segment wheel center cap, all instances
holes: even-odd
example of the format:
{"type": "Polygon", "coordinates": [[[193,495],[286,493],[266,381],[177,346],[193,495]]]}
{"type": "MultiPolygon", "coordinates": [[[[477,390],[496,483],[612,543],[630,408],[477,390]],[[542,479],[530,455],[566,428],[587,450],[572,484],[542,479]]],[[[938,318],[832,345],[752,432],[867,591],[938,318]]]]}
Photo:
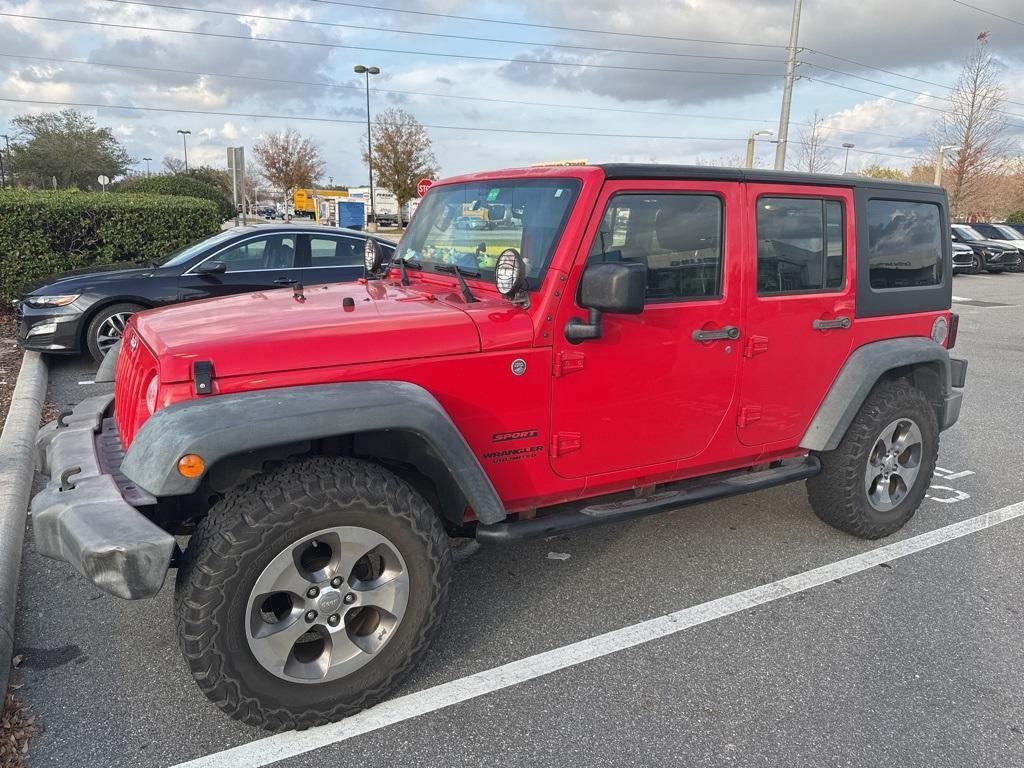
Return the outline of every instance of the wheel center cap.
{"type": "Polygon", "coordinates": [[[341,593],[336,591],[329,591],[322,594],[317,604],[320,614],[332,614],[338,611],[343,604],[343,599],[341,593]]]}

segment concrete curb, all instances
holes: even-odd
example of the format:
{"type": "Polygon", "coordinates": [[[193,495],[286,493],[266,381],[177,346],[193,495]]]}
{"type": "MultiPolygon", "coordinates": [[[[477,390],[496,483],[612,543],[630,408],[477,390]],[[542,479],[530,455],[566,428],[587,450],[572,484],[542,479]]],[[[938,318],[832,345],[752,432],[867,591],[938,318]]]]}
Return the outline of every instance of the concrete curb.
{"type": "Polygon", "coordinates": [[[6,694],[13,651],[17,591],[25,529],[26,515],[35,467],[34,442],[46,393],[48,372],[42,357],[38,352],[25,352],[21,368],[0,441],[0,697],[6,694]]]}

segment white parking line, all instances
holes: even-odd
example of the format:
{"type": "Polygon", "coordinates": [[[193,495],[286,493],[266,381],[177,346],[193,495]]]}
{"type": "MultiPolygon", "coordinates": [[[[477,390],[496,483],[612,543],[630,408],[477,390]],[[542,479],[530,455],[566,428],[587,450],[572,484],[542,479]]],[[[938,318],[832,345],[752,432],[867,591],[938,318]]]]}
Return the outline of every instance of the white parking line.
{"type": "Polygon", "coordinates": [[[174,768],[256,768],[334,744],[432,712],[664,637],[858,573],[887,562],[996,526],[1024,515],[1023,501],[987,513],[811,570],[561,647],[385,702],[337,723],[302,731],[281,733],[180,764],[174,768]]]}
{"type": "Polygon", "coordinates": [[[964,302],[971,301],[973,300],[969,298],[956,296],[955,295],[951,297],[952,301],[957,302],[964,302]]]}

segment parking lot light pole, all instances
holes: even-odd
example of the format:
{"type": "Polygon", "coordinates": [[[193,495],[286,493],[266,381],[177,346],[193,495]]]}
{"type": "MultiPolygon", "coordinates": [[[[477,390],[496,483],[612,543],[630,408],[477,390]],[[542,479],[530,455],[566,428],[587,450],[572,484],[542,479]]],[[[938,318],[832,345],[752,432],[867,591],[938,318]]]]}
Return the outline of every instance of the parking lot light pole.
{"type": "Polygon", "coordinates": [[[147,179],[150,175],[150,161],[154,158],[148,157],[144,157],[143,160],[145,161],[146,165],[146,173],[147,179]]]}
{"type": "Polygon", "coordinates": [[[184,130],[180,129],[176,132],[182,135],[183,143],[184,155],[185,173],[187,174],[189,169],[188,167],[187,144],[186,136],[191,134],[191,130],[184,130]]]}
{"type": "Polygon", "coordinates": [[[361,65],[354,66],[354,73],[365,75],[366,89],[367,138],[367,154],[369,173],[370,205],[370,217],[376,231],[376,223],[373,174],[372,155],[371,121],[369,87],[369,76],[379,74],[381,70],[377,66],[368,67],[361,65]]]}
{"type": "Polygon", "coordinates": [[[773,135],[773,132],[769,130],[757,130],[751,132],[747,140],[745,164],[744,165],[745,168],[753,168],[754,155],[755,151],[755,142],[757,136],[768,136],[773,135]]]}
{"type": "Polygon", "coordinates": [[[850,150],[855,147],[855,144],[846,142],[841,145],[845,150],[845,154],[843,172],[844,176],[847,173],[849,156],[850,150]]]}
{"type": "Polygon", "coordinates": [[[941,186],[945,156],[946,151],[960,150],[962,147],[955,145],[940,145],[937,152],[933,183],[937,186],[941,186]]]}

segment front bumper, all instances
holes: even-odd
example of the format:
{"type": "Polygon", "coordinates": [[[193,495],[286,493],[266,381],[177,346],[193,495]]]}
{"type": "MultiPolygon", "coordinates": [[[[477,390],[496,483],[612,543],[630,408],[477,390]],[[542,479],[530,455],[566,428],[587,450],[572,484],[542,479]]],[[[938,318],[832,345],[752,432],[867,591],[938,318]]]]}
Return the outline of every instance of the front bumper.
{"type": "Polygon", "coordinates": [[[72,304],[66,307],[32,308],[20,301],[15,304],[17,327],[17,341],[25,349],[44,352],[75,353],[80,350],[81,324],[84,313],[72,304]],[[46,332],[39,333],[40,329],[46,332]],[[47,327],[52,325],[52,330],[47,327]]]}
{"type": "Polygon", "coordinates": [[[144,516],[136,507],[155,504],[156,499],[127,480],[119,470],[123,454],[114,419],[110,415],[113,395],[103,395],[83,401],[70,413],[43,427],[37,435],[37,467],[51,478],[46,488],[34,497],[31,504],[35,545],[40,554],[69,563],[86,579],[110,594],[127,599],[151,597],[161,590],[176,545],[175,538],[144,516]]]}

